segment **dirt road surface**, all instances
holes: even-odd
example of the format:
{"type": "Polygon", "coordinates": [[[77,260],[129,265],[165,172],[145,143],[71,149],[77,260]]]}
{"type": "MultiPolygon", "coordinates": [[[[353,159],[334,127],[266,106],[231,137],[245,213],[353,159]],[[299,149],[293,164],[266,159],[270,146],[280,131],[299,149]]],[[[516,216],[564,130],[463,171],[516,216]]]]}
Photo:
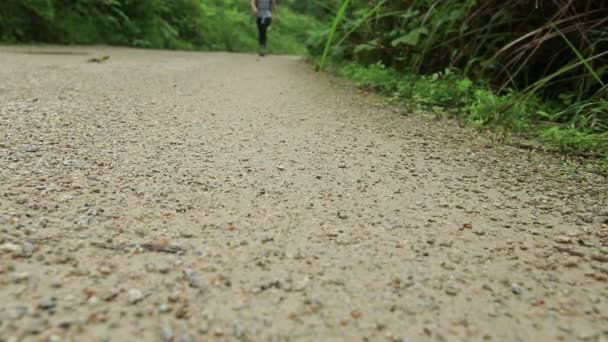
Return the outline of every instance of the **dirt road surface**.
{"type": "Polygon", "coordinates": [[[377,96],[360,93],[320,73],[298,58],[218,53],[195,53],[91,47],[1,47],[0,58],[0,341],[444,341],[608,341],[608,181],[600,176],[563,166],[558,158],[499,145],[450,121],[439,121],[406,113],[377,96]]]}

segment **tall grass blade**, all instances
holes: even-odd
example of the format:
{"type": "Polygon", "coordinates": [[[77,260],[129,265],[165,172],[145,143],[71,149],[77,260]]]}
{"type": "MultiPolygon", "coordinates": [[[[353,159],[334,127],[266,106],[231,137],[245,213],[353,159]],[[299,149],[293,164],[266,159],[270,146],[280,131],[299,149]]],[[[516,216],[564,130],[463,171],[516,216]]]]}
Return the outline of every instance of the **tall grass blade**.
{"type": "Polygon", "coordinates": [[[327,57],[330,49],[333,38],[338,26],[344,17],[345,14],[351,0],[344,0],[338,12],[335,17],[326,42],[321,59],[318,66],[318,70],[322,70],[326,62],[327,57]]]}
{"type": "Polygon", "coordinates": [[[583,55],[581,53],[559,29],[554,25],[551,26],[559,33],[559,34],[576,55],[580,62],[587,68],[590,73],[602,87],[605,87],[606,85],[597,73],[585,59],[583,55]]]}
{"type": "Polygon", "coordinates": [[[550,81],[576,68],[589,62],[608,55],[608,50],[603,52],[595,55],[581,60],[577,62],[563,67],[557,71],[535,82],[522,91],[525,93],[529,93],[531,94],[535,93],[550,81]]]}
{"type": "MultiPolygon", "coordinates": [[[[341,39],[335,44],[335,46],[339,46],[354,32],[363,24],[373,15],[385,4],[387,0],[382,0],[371,10],[367,12],[366,12],[364,17],[358,20],[357,24],[355,25],[345,33],[341,39]]],[[[394,12],[396,13],[391,13],[391,15],[397,15],[401,13],[402,12],[394,12]]]]}

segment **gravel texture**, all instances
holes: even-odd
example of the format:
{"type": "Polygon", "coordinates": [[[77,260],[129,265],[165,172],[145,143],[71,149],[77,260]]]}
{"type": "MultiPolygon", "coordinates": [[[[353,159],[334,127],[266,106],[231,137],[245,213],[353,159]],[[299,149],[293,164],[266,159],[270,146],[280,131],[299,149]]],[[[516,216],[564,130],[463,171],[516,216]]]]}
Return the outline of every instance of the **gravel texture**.
{"type": "Polygon", "coordinates": [[[208,340],[303,341],[423,341],[427,340],[466,341],[606,341],[608,337],[608,181],[600,176],[563,166],[558,158],[494,144],[489,139],[451,122],[410,115],[370,94],[360,93],[320,73],[297,58],[273,56],[261,60],[252,55],[178,52],[91,47],[1,47],[0,56],[0,341],[204,341],[208,340]]]}

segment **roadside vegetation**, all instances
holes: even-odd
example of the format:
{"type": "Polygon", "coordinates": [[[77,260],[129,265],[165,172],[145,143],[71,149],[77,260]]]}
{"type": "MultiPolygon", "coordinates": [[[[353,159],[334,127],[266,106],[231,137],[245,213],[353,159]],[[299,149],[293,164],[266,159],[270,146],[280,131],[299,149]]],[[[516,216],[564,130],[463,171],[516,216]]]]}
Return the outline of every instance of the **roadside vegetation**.
{"type": "MultiPolygon", "coordinates": [[[[0,6],[0,40],[6,43],[104,44],[151,48],[215,50],[248,52],[257,49],[255,24],[248,1],[244,0],[3,0],[0,6]]],[[[271,27],[272,37],[271,52],[278,53],[305,54],[306,50],[303,42],[308,38],[308,31],[318,28],[318,22],[310,16],[296,15],[290,8],[294,1],[283,1],[277,14],[277,24],[271,27]]]]}
{"type": "Polygon", "coordinates": [[[312,15],[325,20],[326,26],[311,36],[308,41],[309,49],[319,67],[353,79],[362,87],[370,88],[405,102],[415,108],[449,114],[471,125],[493,128],[507,138],[514,133],[519,137],[527,137],[552,149],[584,155],[608,156],[608,0],[569,1],[565,0],[548,1],[448,0],[444,1],[428,0],[396,1],[379,0],[367,1],[351,0],[315,1],[318,5],[312,15]]]}

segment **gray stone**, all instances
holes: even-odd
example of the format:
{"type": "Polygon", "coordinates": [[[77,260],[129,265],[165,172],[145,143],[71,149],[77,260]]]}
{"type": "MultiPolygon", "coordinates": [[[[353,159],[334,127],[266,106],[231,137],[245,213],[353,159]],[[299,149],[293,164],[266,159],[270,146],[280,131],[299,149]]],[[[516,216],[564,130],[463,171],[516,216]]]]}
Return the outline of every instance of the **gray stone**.
{"type": "Polygon", "coordinates": [[[43,319],[36,319],[31,322],[30,323],[26,330],[28,334],[37,335],[43,332],[47,324],[47,322],[43,319]]]}
{"type": "Polygon", "coordinates": [[[460,291],[460,289],[456,284],[452,283],[448,283],[446,286],[445,291],[445,293],[451,296],[456,296],[460,291]]]}
{"type": "Polygon", "coordinates": [[[25,316],[28,312],[29,310],[27,307],[23,306],[16,306],[9,311],[9,318],[12,320],[18,320],[25,316]]]}
{"type": "Polygon", "coordinates": [[[174,334],[172,328],[169,326],[165,326],[161,328],[160,338],[162,342],[172,342],[174,339],[174,334]]]}
{"type": "Polygon", "coordinates": [[[198,273],[191,269],[186,269],[182,272],[184,277],[188,282],[189,286],[193,288],[201,288],[203,285],[203,281],[201,277],[198,273]]]}
{"type": "Polygon", "coordinates": [[[171,308],[168,304],[161,304],[158,309],[159,313],[166,313],[170,312],[171,308]]]}
{"type": "Polygon", "coordinates": [[[53,309],[56,305],[56,299],[53,297],[49,297],[51,298],[46,298],[39,301],[38,306],[40,309],[47,310],[53,309]]]}
{"type": "Polygon", "coordinates": [[[171,270],[171,266],[167,264],[162,264],[157,267],[157,271],[162,274],[166,274],[170,272],[171,270]]]}
{"type": "Polygon", "coordinates": [[[5,243],[1,245],[0,246],[0,252],[7,253],[17,253],[21,249],[19,245],[11,243],[5,243]]]}
{"type": "Polygon", "coordinates": [[[521,286],[516,283],[512,283],[514,284],[511,284],[511,290],[514,294],[518,295],[522,293],[522,289],[521,286]]]}
{"type": "Polygon", "coordinates": [[[585,223],[593,223],[594,221],[594,217],[592,213],[582,213],[577,216],[585,223]]]}
{"type": "Polygon", "coordinates": [[[143,300],[144,296],[142,292],[140,290],[136,289],[132,289],[128,291],[127,296],[127,302],[132,305],[137,303],[143,300]]]}
{"type": "Polygon", "coordinates": [[[191,334],[187,332],[186,332],[180,335],[179,342],[189,342],[193,341],[193,338],[191,334]]]}
{"type": "Polygon", "coordinates": [[[31,257],[33,253],[34,249],[34,245],[28,242],[26,242],[22,245],[21,252],[21,256],[27,258],[31,257]]]}

